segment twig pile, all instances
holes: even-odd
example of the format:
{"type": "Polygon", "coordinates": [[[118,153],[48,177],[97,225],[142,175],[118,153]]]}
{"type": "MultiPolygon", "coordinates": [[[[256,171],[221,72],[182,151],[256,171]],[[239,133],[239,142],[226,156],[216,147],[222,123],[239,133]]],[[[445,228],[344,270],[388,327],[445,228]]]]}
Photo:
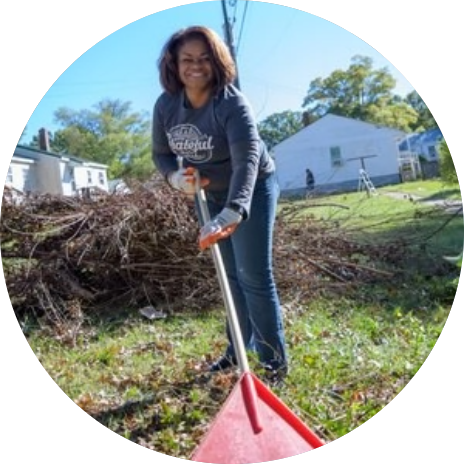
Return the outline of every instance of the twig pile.
{"type": "MultiPolygon", "coordinates": [[[[11,191],[4,190],[0,236],[6,282],[13,305],[18,316],[32,311],[36,314],[46,314],[51,321],[61,322],[64,316],[79,319],[83,312],[103,306],[119,308],[124,305],[152,305],[168,311],[210,308],[221,301],[210,253],[199,251],[197,246],[198,224],[193,205],[157,180],[152,187],[135,186],[131,193],[123,195],[102,194],[92,200],[48,195],[38,195],[14,200],[11,191]]],[[[277,220],[274,253],[276,279],[280,293],[284,297],[290,293],[308,297],[322,288],[336,288],[386,277],[387,273],[364,263],[372,258],[392,257],[390,250],[366,248],[349,241],[339,230],[332,230],[311,218],[292,224],[292,210],[284,210],[277,220]]]]}

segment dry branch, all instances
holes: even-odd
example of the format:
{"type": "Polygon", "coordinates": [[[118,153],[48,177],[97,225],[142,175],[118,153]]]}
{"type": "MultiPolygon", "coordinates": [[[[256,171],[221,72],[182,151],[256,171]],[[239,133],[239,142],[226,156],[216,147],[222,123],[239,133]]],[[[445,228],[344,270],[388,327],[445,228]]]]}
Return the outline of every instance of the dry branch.
{"type": "MultiPolygon", "coordinates": [[[[90,311],[101,306],[152,305],[167,311],[209,308],[219,304],[221,300],[210,253],[199,251],[197,246],[198,224],[193,206],[158,180],[149,187],[135,186],[132,193],[123,195],[100,195],[92,200],[46,195],[29,196],[18,202],[7,188],[4,192],[0,236],[7,287],[15,310],[19,316],[29,312],[63,314],[78,306],[80,311],[90,311]]],[[[310,217],[296,219],[298,212],[290,207],[282,210],[277,220],[275,234],[275,270],[278,287],[283,298],[290,297],[297,291],[301,298],[313,297],[320,289],[338,291],[349,286],[385,278],[388,274],[376,266],[378,262],[391,260],[398,245],[377,248],[359,245],[348,239],[340,229],[333,228],[310,217]]]]}

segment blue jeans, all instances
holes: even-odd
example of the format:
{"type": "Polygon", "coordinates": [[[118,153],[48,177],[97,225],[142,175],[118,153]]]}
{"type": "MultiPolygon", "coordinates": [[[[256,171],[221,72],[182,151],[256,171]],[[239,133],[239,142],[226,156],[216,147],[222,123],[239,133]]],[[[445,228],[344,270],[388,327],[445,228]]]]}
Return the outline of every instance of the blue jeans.
{"type": "MultiPolygon", "coordinates": [[[[287,359],[281,307],[273,275],[272,256],[272,241],[279,189],[275,173],[257,180],[252,200],[249,218],[241,223],[230,237],[219,242],[220,249],[236,309],[245,346],[256,351],[260,361],[274,369],[287,366],[287,359]]],[[[211,218],[216,215],[223,209],[228,193],[206,192],[211,218]]],[[[226,351],[227,356],[235,356],[228,323],[227,330],[229,345],[226,351]]]]}

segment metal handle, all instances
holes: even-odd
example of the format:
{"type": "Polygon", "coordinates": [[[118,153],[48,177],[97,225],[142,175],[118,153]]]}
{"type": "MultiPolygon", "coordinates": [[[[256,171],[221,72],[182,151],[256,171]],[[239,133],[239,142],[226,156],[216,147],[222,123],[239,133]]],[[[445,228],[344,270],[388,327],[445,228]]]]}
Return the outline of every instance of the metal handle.
{"type": "MultiPolygon", "coordinates": [[[[225,270],[223,260],[218,243],[213,243],[210,247],[224,301],[227,316],[238,366],[241,372],[245,373],[250,371],[248,361],[235,306],[225,270]]],[[[201,187],[198,171],[196,171],[197,178],[195,183],[196,189],[196,193],[201,216],[203,223],[207,222],[211,219],[207,204],[206,196],[204,191],[201,187]]]]}

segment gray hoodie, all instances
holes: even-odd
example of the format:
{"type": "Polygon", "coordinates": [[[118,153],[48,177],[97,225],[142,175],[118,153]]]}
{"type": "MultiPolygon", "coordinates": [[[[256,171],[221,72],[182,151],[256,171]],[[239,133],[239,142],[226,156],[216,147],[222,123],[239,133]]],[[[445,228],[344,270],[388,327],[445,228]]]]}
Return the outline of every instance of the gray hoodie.
{"type": "Polygon", "coordinates": [[[206,189],[212,192],[227,192],[226,205],[242,207],[245,213],[245,218],[249,215],[251,199],[257,177],[265,177],[275,170],[274,163],[259,135],[251,107],[245,96],[234,85],[227,86],[202,107],[198,109],[191,108],[187,101],[183,92],[175,95],[164,93],[158,98],[154,108],[152,131],[152,139],[153,161],[158,169],[165,177],[172,171],[178,169],[177,156],[182,157],[184,167],[192,166],[199,170],[201,176],[209,179],[210,183],[206,189]]]}

